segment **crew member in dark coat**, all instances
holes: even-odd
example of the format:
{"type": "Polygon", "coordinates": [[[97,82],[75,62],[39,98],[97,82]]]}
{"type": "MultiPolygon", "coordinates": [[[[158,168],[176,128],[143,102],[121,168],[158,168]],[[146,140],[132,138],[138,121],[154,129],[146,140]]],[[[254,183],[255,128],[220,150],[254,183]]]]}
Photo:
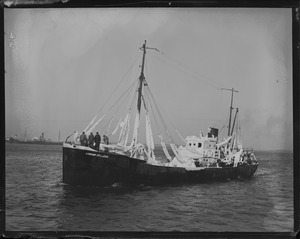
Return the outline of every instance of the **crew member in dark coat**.
{"type": "MultiPolygon", "coordinates": [[[[105,145],[106,143],[108,146],[109,142],[109,138],[105,135],[103,135],[103,140],[105,145]]],[[[109,151],[108,150],[108,148],[105,148],[105,152],[109,151]]]]}
{"type": "Polygon", "coordinates": [[[105,135],[103,135],[103,140],[105,145],[106,143],[108,145],[109,144],[109,140],[107,136],[105,135]]]}
{"type": "Polygon", "coordinates": [[[83,133],[80,135],[80,142],[82,146],[85,146],[86,144],[87,138],[85,134],[85,132],[81,132],[83,133]]]}
{"type": "Polygon", "coordinates": [[[101,137],[98,132],[97,132],[95,136],[95,149],[99,151],[99,146],[101,141],[101,137]]]}
{"type": "Polygon", "coordinates": [[[92,132],[91,132],[88,139],[88,146],[91,148],[93,148],[94,142],[94,136],[92,132]]]}
{"type": "Polygon", "coordinates": [[[88,146],[88,140],[86,134],[84,134],[83,140],[83,144],[84,146],[88,146]]]}

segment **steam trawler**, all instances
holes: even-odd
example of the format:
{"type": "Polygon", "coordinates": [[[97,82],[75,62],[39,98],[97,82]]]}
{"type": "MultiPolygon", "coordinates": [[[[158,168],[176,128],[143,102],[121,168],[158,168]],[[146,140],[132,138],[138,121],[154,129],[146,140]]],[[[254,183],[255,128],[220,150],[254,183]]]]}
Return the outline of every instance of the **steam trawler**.
{"type": "MultiPolygon", "coordinates": [[[[228,133],[225,139],[220,140],[218,128],[210,127],[206,135],[202,133],[198,136],[187,136],[185,139],[177,132],[186,145],[180,146],[176,145],[166,123],[149,87],[144,74],[146,50],[158,50],[154,48],[146,47],[146,41],[140,49],[143,51],[141,70],[139,77],[129,89],[133,89],[133,98],[125,115],[117,123],[114,130],[110,130],[116,114],[112,113],[110,117],[106,113],[102,115],[97,114],[83,131],[88,135],[106,116],[108,124],[104,127],[106,133],[113,137],[119,135],[116,143],[110,144],[101,143],[99,149],[81,145],[79,141],[78,132],[74,132],[73,141],[68,141],[73,134],[68,137],[63,145],[63,182],[72,185],[86,185],[109,186],[118,183],[133,185],[155,185],[197,183],[215,181],[223,181],[242,178],[249,179],[254,175],[258,167],[258,163],[252,150],[243,148],[240,138],[237,118],[238,114],[238,108],[233,108],[233,94],[238,91],[232,89],[223,89],[231,91],[231,100],[228,133]],[[145,129],[145,144],[140,142],[139,133],[143,114],[143,125],[145,129]],[[160,146],[154,145],[153,124],[156,129],[158,142],[160,140],[160,146]],[[157,151],[165,157],[158,157],[157,151]],[[131,141],[128,139],[132,135],[131,141]],[[169,145],[165,145],[167,140],[169,145]]],[[[126,101],[119,97],[118,102],[126,101]]]]}

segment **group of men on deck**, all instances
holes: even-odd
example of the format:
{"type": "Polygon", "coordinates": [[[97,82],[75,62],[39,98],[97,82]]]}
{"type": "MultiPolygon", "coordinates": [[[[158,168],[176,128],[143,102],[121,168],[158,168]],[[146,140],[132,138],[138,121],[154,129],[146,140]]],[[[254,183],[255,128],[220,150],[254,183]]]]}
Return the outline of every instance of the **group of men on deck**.
{"type": "MultiPolygon", "coordinates": [[[[101,137],[97,131],[95,137],[91,131],[90,135],[87,137],[88,136],[84,133],[86,132],[82,132],[82,134],[80,136],[80,144],[83,146],[87,146],[94,149],[99,150],[99,148],[101,141],[101,137]]],[[[109,143],[109,138],[105,135],[103,135],[103,139],[104,143],[108,145],[109,143]]]]}

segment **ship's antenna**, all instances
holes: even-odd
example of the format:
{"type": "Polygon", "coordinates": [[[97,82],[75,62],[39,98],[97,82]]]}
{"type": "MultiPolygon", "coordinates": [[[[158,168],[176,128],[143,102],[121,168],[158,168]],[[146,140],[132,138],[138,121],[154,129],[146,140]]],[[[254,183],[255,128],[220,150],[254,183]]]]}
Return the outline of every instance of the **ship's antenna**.
{"type": "Polygon", "coordinates": [[[233,106],[232,108],[233,102],[233,95],[234,91],[236,93],[239,91],[235,90],[233,89],[235,88],[229,89],[225,88],[221,88],[221,90],[227,90],[232,92],[231,97],[230,113],[229,119],[228,132],[228,136],[232,135],[230,134],[231,132],[230,133],[231,125],[231,121],[233,106]]]}

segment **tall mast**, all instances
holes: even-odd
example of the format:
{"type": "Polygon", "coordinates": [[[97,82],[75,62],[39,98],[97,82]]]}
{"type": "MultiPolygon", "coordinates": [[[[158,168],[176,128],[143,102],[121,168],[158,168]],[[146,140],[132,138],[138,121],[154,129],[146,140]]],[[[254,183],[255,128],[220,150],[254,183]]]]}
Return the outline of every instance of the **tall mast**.
{"type": "Polygon", "coordinates": [[[143,50],[143,56],[142,60],[141,73],[139,79],[140,82],[138,90],[138,99],[137,106],[138,112],[140,115],[141,106],[142,90],[143,82],[145,78],[144,73],[144,67],[146,51],[146,39],[145,42],[142,47],[141,49],[143,50]]]}
{"type": "Polygon", "coordinates": [[[231,128],[231,121],[233,106],[232,108],[233,102],[233,93],[236,92],[236,93],[239,92],[233,89],[235,88],[229,89],[225,88],[221,88],[221,90],[227,90],[232,92],[231,97],[230,113],[229,119],[228,132],[228,136],[232,135],[231,134],[230,130],[231,128]]]}
{"type": "Polygon", "coordinates": [[[134,125],[133,137],[132,141],[132,145],[133,147],[136,145],[137,141],[139,128],[140,118],[141,109],[142,101],[142,91],[143,83],[145,83],[144,69],[145,61],[146,49],[151,49],[155,50],[159,52],[159,50],[155,48],[152,48],[146,47],[146,39],[145,42],[141,48],[139,48],[143,51],[143,55],[141,69],[141,73],[139,77],[139,86],[138,91],[137,108],[138,112],[137,112],[134,125]]]}

